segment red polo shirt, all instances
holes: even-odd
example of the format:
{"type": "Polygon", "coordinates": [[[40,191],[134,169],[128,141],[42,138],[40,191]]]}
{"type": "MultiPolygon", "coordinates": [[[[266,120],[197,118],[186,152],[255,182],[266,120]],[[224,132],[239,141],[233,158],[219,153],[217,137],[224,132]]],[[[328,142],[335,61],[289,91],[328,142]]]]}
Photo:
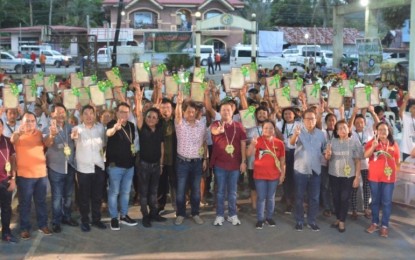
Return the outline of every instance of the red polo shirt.
{"type": "Polygon", "coordinates": [[[14,146],[10,143],[10,138],[4,136],[0,136],[0,182],[8,178],[7,173],[5,169],[5,166],[8,159],[11,164],[10,160],[10,157],[14,154],[15,154],[14,146]]]}
{"type": "Polygon", "coordinates": [[[283,142],[276,138],[271,141],[265,140],[265,138],[260,137],[256,146],[254,165],[254,179],[265,180],[275,180],[280,178],[281,174],[280,170],[276,166],[274,158],[272,154],[276,155],[278,161],[281,157],[285,157],[285,147],[283,142]]]}
{"type": "MultiPolygon", "coordinates": [[[[395,141],[394,145],[388,145],[387,152],[391,158],[388,157],[382,154],[382,155],[377,156],[376,161],[373,153],[369,160],[369,170],[368,177],[369,181],[375,182],[394,183],[396,180],[396,167],[399,162],[400,158],[400,153],[398,145],[396,141],[395,141]],[[392,168],[392,174],[389,180],[384,171],[386,165],[392,168]]],[[[375,149],[374,153],[381,150],[386,150],[380,143],[375,149]]],[[[369,150],[372,145],[373,139],[365,145],[365,150],[369,150]]]]}
{"type": "MultiPolygon", "coordinates": [[[[213,147],[212,150],[212,157],[210,163],[211,167],[215,166],[229,171],[234,170],[239,170],[242,161],[241,148],[241,141],[245,141],[247,138],[245,131],[241,123],[233,121],[231,124],[225,124],[225,132],[221,134],[215,135],[212,134],[213,147]],[[228,144],[228,142],[234,146],[233,157],[224,150],[228,144]]],[[[212,123],[211,127],[218,127],[220,121],[216,121],[212,123]]]]}

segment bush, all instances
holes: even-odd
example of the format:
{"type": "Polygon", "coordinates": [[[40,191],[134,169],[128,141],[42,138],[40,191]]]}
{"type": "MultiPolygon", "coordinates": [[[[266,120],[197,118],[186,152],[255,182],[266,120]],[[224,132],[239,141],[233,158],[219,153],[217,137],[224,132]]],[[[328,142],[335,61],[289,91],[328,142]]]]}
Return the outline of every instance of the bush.
{"type": "Polygon", "coordinates": [[[177,68],[176,69],[180,68],[181,64],[186,69],[190,68],[193,64],[194,66],[194,59],[192,58],[187,54],[170,54],[164,61],[165,65],[167,66],[168,70],[172,70],[173,67],[177,68]]]}

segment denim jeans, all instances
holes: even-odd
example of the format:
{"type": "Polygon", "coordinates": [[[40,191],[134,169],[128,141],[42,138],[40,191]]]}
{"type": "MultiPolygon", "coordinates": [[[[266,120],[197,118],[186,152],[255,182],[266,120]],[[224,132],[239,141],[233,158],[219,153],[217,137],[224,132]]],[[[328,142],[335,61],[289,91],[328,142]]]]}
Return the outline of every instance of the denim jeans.
{"type": "Polygon", "coordinates": [[[143,217],[149,215],[148,211],[147,206],[148,205],[150,209],[150,215],[153,216],[157,214],[158,207],[157,206],[157,196],[159,179],[161,171],[159,163],[147,163],[141,160],[140,163],[139,178],[140,202],[141,210],[143,217]]]}
{"type": "Polygon", "coordinates": [[[118,218],[118,205],[117,201],[119,195],[119,200],[120,214],[122,218],[128,214],[128,209],[130,192],[134,173],[134,167],[126,168],[111,166],[107,168],[109,180],[108,199],[108,204],[109,214],[111,218],[118,218]]]}
{"type": "Polygon", "coordinates": [[[83,173],[77,172],[77,178],[79,190],[79,208],[81,216],[81,223],[89,223],[89,214],[91,210],[92,222],[96,222],[101,220],[101,207],[104,185],[105,187],[105,171],[99,167],[95,165],[94,173],[83,173]]]}
{"type": "Polygon", "coordinates": [[[381,205],[382,207],[382,215],[381,226],[389,227],[389,221],[391,213],[392,203],[392,198],[394,187],[394,183],[390,183],[376,182],[369,181],[372,197],[371,207],[372,211],[372,223],[379,224],[379,213],[381,205]]]}
{"type": "Polygon", "coordinates": [[[224,208],[225,194],[227,191],[228,199],[228,215],[231,217],[236,215],[237,183],[239,178],[240,170],[226,170],[218,167],[214,167],[214,172],[217,185],[217,202],[216,215],[224,217],[224,208]]]}
{"type": "Polygon", "coordinates": [[[48,167],[48,176],[51,188],[52,200],[52,223],[57,225],[61,224],[62,218],[69,220],[71,216],[72,196],[74,188],[74,183],[75,169],[68,164],[68,173],[66,174],[57,172],[48,167]]]}
{"type": "Polygon", "coordinates": [[[20,227],[21,231],[31,231],[31,225],[30,221],[31,203],[33,197],[36,210],[37,223],[39,229],[47,227],[48,214],[47,209],[46,199],[47,187],[47,177],[37,178],[31,178],[17,177],[17,184],[19,200],[19,205],[20,227]]]}
{"type": "Polygon", "coordinates": [[[354,177],[349,178],[345,177],[338,177],[330,175],[329,177],[330,181],[331,191],[332,189],[333,204],[335,208],[336,219],[342,222],[345,222],[347,214],[349,207],[349,199],[352,191],[353,185],[354,177]]]}
{"type": "Polygon", "coordinates": [[[11,233],[10,228],[10,224],[12,213],[11,203],[12,199],[12,194],[13,192],[7,190],[9,185],[8,180],[9,179],[3,180],[5,181],[0,182],[0,208],[1,214],[2,234],[4,235],[9,234],[11,233]]]}
{"type": "Polygon", "coordinates": [[[275,206],[275,195],[277,187],[277,186],[279,182],[278,180],[263,180],[255,179],[255,183],[257,194],[257,220],[260,221],[264,221],[264,214],[266,208],[266,219],[271,219],[273,215],[275,206]]]}
{"type": "Polygon", "coordinates": [[[304,223],[304,208],[303,206],[304,196],[307,190],[308,198],[308,205],[307,220],[308,224],[315,224],[315,223],[319,208],[320,181],[321,177],[313,171],[312,174],[305,174],[295,171],[294,175],[296,195],[295,200],[295,219],[297,223],[304,223]]]}
{"type": "Polygon", "coordinates": [[[187,183],[190,185],[191,193],[190,201],[191,203],[191,216],[199,215],[200,202],[201,196],[200,191],[200,187],[202,172],[202,159],[197,159],[191,162],[185,161],[177,157],[177,194],[176,198],[177,212],[177,216],[186,216],[186,203],[185,196],[187,183]]]}

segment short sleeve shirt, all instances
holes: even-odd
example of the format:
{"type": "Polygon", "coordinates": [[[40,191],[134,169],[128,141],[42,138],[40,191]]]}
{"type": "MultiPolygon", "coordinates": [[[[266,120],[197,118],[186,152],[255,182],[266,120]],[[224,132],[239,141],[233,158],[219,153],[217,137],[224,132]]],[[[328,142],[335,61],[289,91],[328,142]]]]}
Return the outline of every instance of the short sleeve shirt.
{"type": "Polygon", "coordinates": [[[8,178],[7,173],[5,169],[5,166],[8,160],[10,163],[10,158],[15,152],[14,147],[11,143],[9,138],[4,136],[0,136],[0,182],[8,178]]]}
{"type": "Polygon", "coordinates": [[[204,121],[198,120],[197,119],[193,126],[183,119],[180,124],[175,124],[176,131],[177,137],[177,152],[179,155],[190,159],[199,158],[203,156],[199,154],[200,149],[203,145],[206,140],[206,129],[204,121]]]}
{"type": "Polygon", "coordinates": [[[274,138],[270,141],[264,138],[260,137],[256,146],[254,166],[254,179],[270,180],[274,180],[278,179],[281,175],[281,171],[277,168],[276,159],[279,163],[280,158],[285,157],[285,149],[284,144],[280,139],[274,138]]]}

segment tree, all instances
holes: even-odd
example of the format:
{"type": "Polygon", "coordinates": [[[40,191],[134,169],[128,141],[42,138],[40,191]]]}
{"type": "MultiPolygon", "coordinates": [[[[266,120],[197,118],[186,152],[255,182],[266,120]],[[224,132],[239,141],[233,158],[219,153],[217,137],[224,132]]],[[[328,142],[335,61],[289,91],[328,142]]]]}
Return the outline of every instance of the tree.
{"type": "Polygon", "coordinates": [[[274,0],[271,5],[271,24],[274,26],[305,26],[307,27],[312,25],[311,21],[313,16],[309,15],[313,13],[312,4],[311,0],[274,0]]]}
{"type": "Polygon", "coordinates": [[[19,26],[19,22],[20,23],[24,26],[28,25],[29,20],[27,15],[27,11],[25,7],[25,3],[24,0],[16,0],[12,1],[8,0],[0,0],[0,28],[15,27],[19,26]]]}
{"type": "Polygon", "coordinates": [[[240,11],[240,15],[246,19],[251,20],[251,16],[254,12],[256,15],[256,19],[258,26],[258,30],[265,30],[270,29],[271,11],[272,0],[244,0],[245,8],[241,9],[240,11]]]}
{"type": "Polygon", "coordinates": [[[396,7],[385,9],[384,8],[381,12],[383,19],[387,26],[391,29],[401,29],[405,21],[406,20],[410,18],[410,6],[402,6],[400,7],[396,7]]]}

